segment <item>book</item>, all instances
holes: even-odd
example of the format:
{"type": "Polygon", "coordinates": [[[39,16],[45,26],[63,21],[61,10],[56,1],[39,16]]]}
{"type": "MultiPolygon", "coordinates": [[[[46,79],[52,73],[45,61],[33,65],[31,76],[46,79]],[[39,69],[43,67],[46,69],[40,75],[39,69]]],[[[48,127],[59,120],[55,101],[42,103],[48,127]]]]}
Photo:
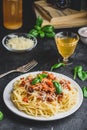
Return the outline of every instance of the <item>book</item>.
{"type": "Polygon", "coordinates": [[[46,2],[47,1],[41,0],[37,1],[35,1],[34,4],[35,11],[37,16],[40,16],[44,19],[43,26],[48,24],[52,25],[56,28],[61,28],[74,27],[78,27],[82,26],[87,25],[87,11],[83,10],[80,11],[68,8],[64,9],[61,10],[55,7],[51,4],[46,2]]]}

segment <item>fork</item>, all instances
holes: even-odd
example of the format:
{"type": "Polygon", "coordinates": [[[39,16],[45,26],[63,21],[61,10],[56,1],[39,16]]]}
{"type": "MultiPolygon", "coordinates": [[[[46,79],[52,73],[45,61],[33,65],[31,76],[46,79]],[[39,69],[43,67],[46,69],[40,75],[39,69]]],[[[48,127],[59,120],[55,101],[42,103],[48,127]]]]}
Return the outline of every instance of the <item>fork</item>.
{"type": "Polygon", "coordinates": [[[13,72],[20,72],[25,73],[32,69],[33,68],[38,64],[38,62],[34,60],[31,61],[24,65],[19,67],[16,69],[11,70],[5,73],[0,75],[0,79],[1,78],[7,75],[8,74],[12,73],[13,72]]]}

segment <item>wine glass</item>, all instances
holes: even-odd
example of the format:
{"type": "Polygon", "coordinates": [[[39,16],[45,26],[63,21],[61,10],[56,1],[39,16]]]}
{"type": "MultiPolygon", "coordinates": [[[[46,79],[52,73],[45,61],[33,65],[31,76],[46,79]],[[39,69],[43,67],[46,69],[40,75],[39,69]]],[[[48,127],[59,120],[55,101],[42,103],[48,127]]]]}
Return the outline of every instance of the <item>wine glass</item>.
{"type": "Polygon", "coordinates": [[[78,34],[72,32],[64,31],[62,32],[60,32],[55,35],[56,46],[57,46],[58,51],[63,58],[63,62],[68,65],[69,64],[71,64],[71,62],[69,62],[69,58],[74,52],[76,47],[79,40],[79,38],[78,34]]]}

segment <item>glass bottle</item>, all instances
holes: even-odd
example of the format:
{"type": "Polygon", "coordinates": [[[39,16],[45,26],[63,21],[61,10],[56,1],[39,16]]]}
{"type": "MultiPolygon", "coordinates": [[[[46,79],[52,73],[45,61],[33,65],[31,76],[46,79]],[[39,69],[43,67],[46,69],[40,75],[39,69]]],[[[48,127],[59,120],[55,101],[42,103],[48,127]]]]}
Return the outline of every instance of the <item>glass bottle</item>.
{"type": "Polygon", "coordinates": [[[3,0],[3,24],[5,28],[10,29],[17,29],[21,27],[22,25],[22,0],[3,0]]]}

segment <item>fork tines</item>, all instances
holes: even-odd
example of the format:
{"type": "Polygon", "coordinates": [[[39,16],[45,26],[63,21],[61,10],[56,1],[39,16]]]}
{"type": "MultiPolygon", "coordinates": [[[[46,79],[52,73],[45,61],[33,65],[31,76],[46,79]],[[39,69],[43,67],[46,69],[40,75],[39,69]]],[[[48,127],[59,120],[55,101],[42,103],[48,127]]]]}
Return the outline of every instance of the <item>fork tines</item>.
{"type": "Polygon", "coordinates": [[[37,65],[39,63],[35,60],[33,60],[22,67],[25,69],[23,70],[28,71],[37,65]]]}

